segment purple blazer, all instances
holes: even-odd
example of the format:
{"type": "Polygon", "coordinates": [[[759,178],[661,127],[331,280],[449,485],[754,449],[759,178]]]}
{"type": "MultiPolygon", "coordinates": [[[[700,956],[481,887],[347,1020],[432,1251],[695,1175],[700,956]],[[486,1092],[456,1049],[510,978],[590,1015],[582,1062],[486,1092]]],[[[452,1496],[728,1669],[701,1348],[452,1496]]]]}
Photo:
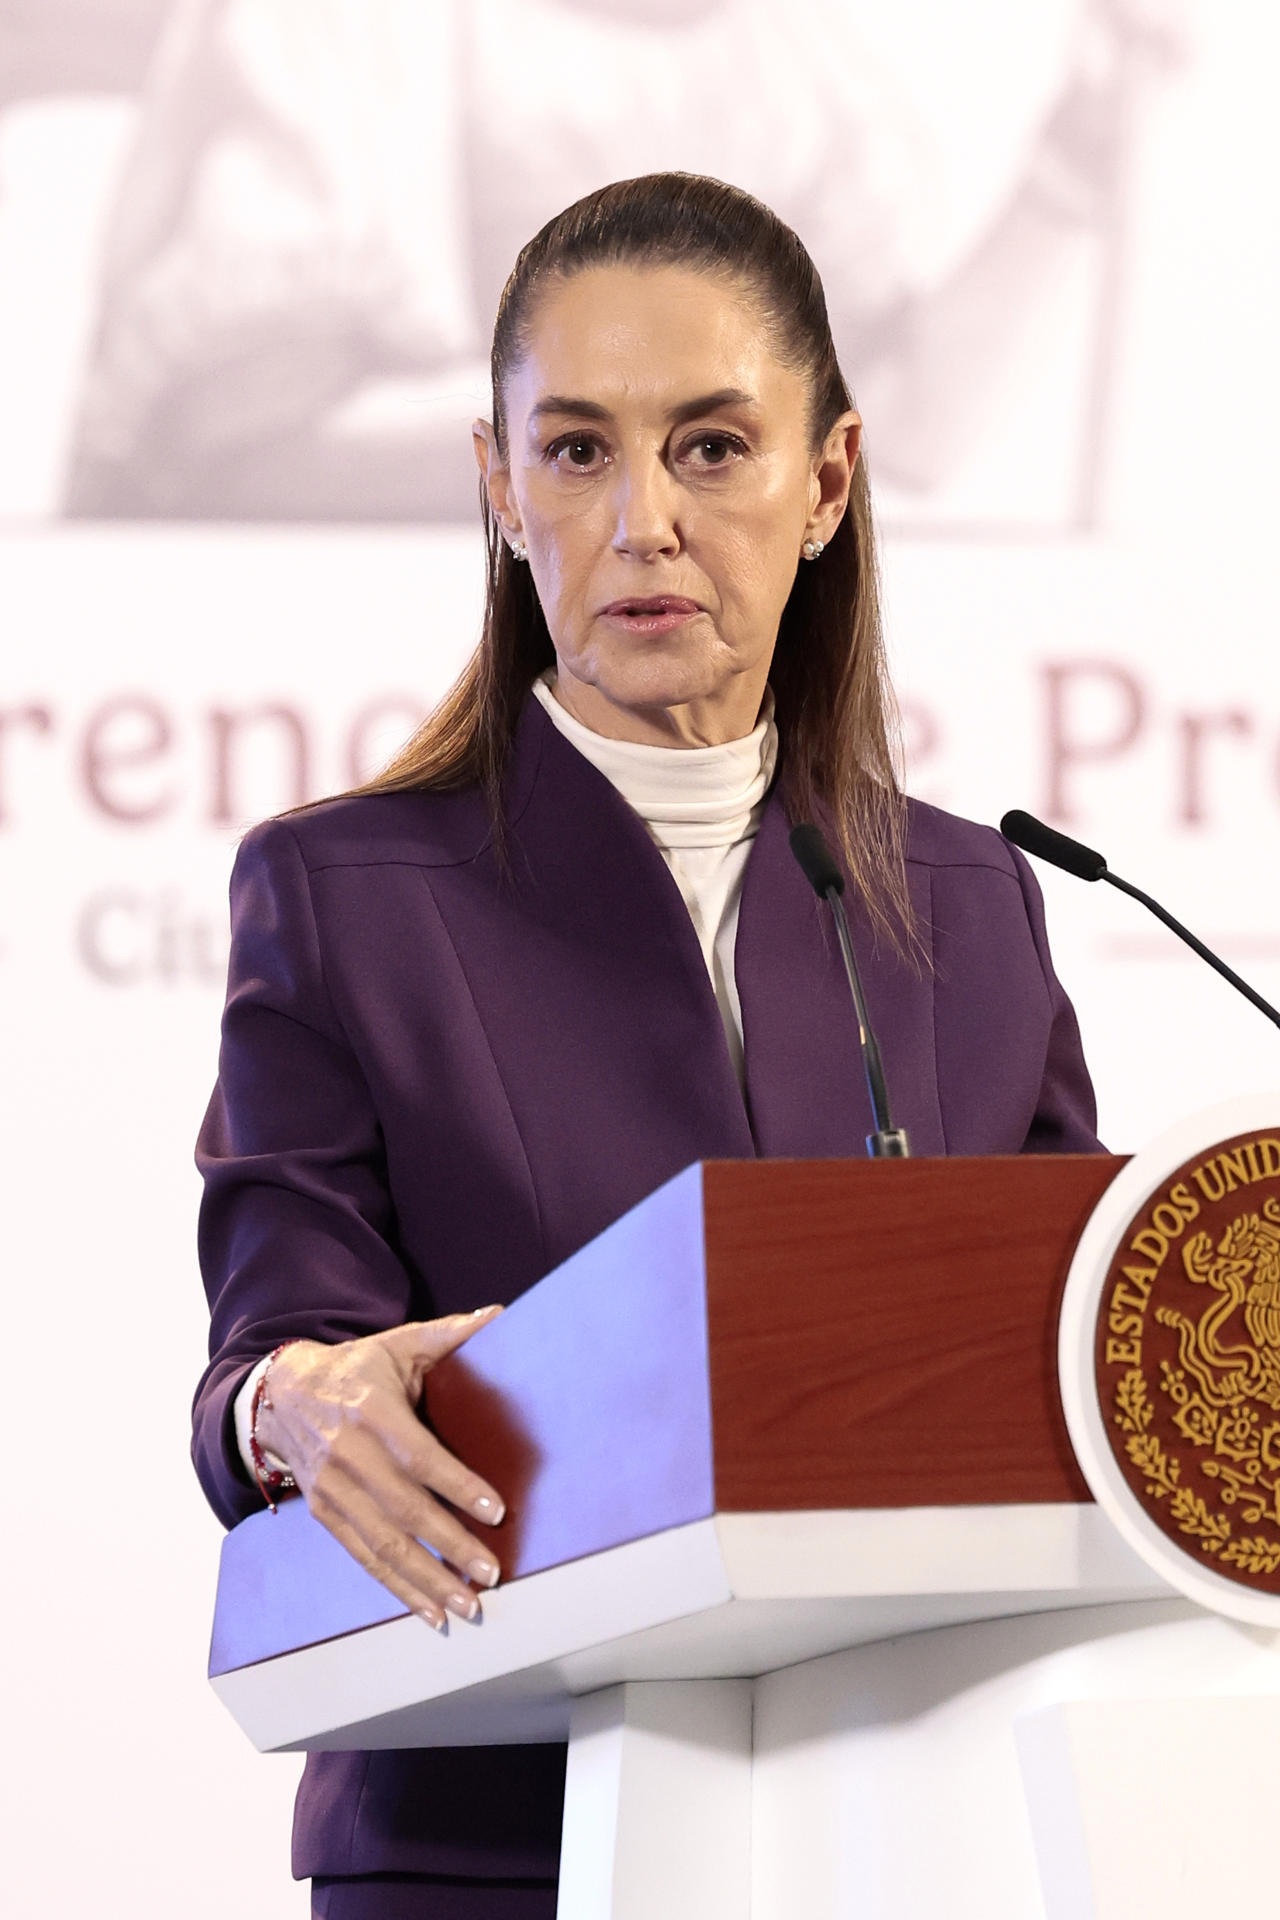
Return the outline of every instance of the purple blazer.
{"type": "MultiPolygon", "coordinates": [[[[515,1297],[680,1169],[703,1157],[862,1156],[872,1126],[849,995],[827,916],[791,858],[782,803],[771,796],[746,868],[736,952],[748,1085],[740,1092],[698,940],[675,883],[640,819],[530,699],[517,732],[508,778],[505,861],[497,856],[479,792],[342,799],[253,830],[241,846],[232,881],[233,937],[219,1076],[196,1156],[205,1179],[199,1250],[212,1312],[211,1362],[195,1397],[193,1454],[205,1493],[227,1526],[261,1507],[235,1450],[232,1401],[249,1367],[280,1340],[297,1335],[333,1341],[515,1297]]],[[[1049,962],[1039,891],[1023,857],[994,831],[912,802],[908,856],[910,892],[932,964],[914,966],[874,939],[855,899],[853,928],[898,1122],[918,1155],[1098,1150],[1093,1097],[1073,1012],[1049,962]]],[[[293,1857],[298,1876],[399,1872],[554,1877],[558,1863],[563,1747],[311,1755],[299,1794],[293,1857]]]]}

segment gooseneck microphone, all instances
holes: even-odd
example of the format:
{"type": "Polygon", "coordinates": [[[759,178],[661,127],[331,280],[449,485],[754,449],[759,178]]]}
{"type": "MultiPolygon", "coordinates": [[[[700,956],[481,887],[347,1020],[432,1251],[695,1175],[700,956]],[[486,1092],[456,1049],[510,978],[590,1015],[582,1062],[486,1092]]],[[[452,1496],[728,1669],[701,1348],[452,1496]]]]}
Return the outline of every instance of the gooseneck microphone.
{"type": "Polygon", "coordinates": [[[1276,1025],[1280,1027],[1280,1013],[1152,897],[1110,871],[1104,856],[1050,827],[1020,809],[1005,813],[999,830],[1020,849],[1088,882],[1102,880],[1140,902],[1276,1025]]]}
{"type": "Polygon", "coordinates": [[[857,1015],[863,1063],[876,1131],[867,1137],[866,1144],[870,1157],[910,1157],[906,1131],[892,1126],[882,1063],[876,1039],[870,1024],[843,903],[844,878],[820,830],[810,822],[795,826],[790,835],[790,846],[796,860],[816,893],[831,908],[842,957],[857,1015]]]}

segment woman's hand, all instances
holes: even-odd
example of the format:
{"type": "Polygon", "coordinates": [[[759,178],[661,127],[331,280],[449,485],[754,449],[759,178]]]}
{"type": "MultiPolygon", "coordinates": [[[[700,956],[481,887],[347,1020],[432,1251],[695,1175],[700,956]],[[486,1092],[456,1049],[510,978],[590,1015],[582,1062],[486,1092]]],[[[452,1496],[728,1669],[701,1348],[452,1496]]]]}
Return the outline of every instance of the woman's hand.
{"type": "Polygon", "coordinates": [[[501,1573],[495,1557],[434,1495],[490,1527],[502,1520],[505,1506],[498,1493],[445,1449],[418,1417],[425,1378],[433,1366],[495,1317],[500,1306],[416,1324],[334,1345],[308,1341],[290,1342],[273,1362],[256,1429],[261,1445],[288,1465],[313,1514],[366,1570],[436,1629],[445,1627],[445,1610],[463,1619],[476,1619],[481,1606],[474,1587],[492,1588],[501,1573]]]}

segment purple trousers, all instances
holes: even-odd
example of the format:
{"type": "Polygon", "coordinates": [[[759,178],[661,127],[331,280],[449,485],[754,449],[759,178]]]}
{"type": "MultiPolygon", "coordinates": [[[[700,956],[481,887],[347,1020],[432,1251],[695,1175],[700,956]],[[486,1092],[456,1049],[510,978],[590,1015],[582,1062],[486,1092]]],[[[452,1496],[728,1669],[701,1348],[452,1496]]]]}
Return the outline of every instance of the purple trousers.
{"type": "Polygon", "coordinates": [[[433,1876],[405,1876],[390,1874],[343,1879],[318,1877],[312,1880],[312,1920],[555,1920],[557,1893],[553,1882],[480,1882],[433,1876]]]}

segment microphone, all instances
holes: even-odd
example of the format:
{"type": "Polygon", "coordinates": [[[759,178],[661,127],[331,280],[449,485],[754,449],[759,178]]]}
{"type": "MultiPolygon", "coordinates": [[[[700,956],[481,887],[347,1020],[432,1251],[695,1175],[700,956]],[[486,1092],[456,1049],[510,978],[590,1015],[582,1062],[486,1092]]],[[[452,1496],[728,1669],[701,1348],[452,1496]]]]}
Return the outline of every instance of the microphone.
{"type": "Polygon", "coordinates": [[[865,1139],[870,1157],[909,1157],[908,1134],[892,1125],[881,1057],[867,1012],[843,902],[844,878],[820,830],[810,822],[797,825],[790,834],[791,851],[816,894],[830,906],[858,1020],[862,1057],[876,1130],[865,1139]]]}
{"type": "Polygon", "coordinates": [[[1140,902],[1276,1025],[1280,1027],[1280,1013],[1152,897],[1110,871],[1104,856],[1050,827],[1022,810],[1006,812],[1000,824],[1000,831],[1019,848],[1085,881],[1102,880],[1140,902]]]}

